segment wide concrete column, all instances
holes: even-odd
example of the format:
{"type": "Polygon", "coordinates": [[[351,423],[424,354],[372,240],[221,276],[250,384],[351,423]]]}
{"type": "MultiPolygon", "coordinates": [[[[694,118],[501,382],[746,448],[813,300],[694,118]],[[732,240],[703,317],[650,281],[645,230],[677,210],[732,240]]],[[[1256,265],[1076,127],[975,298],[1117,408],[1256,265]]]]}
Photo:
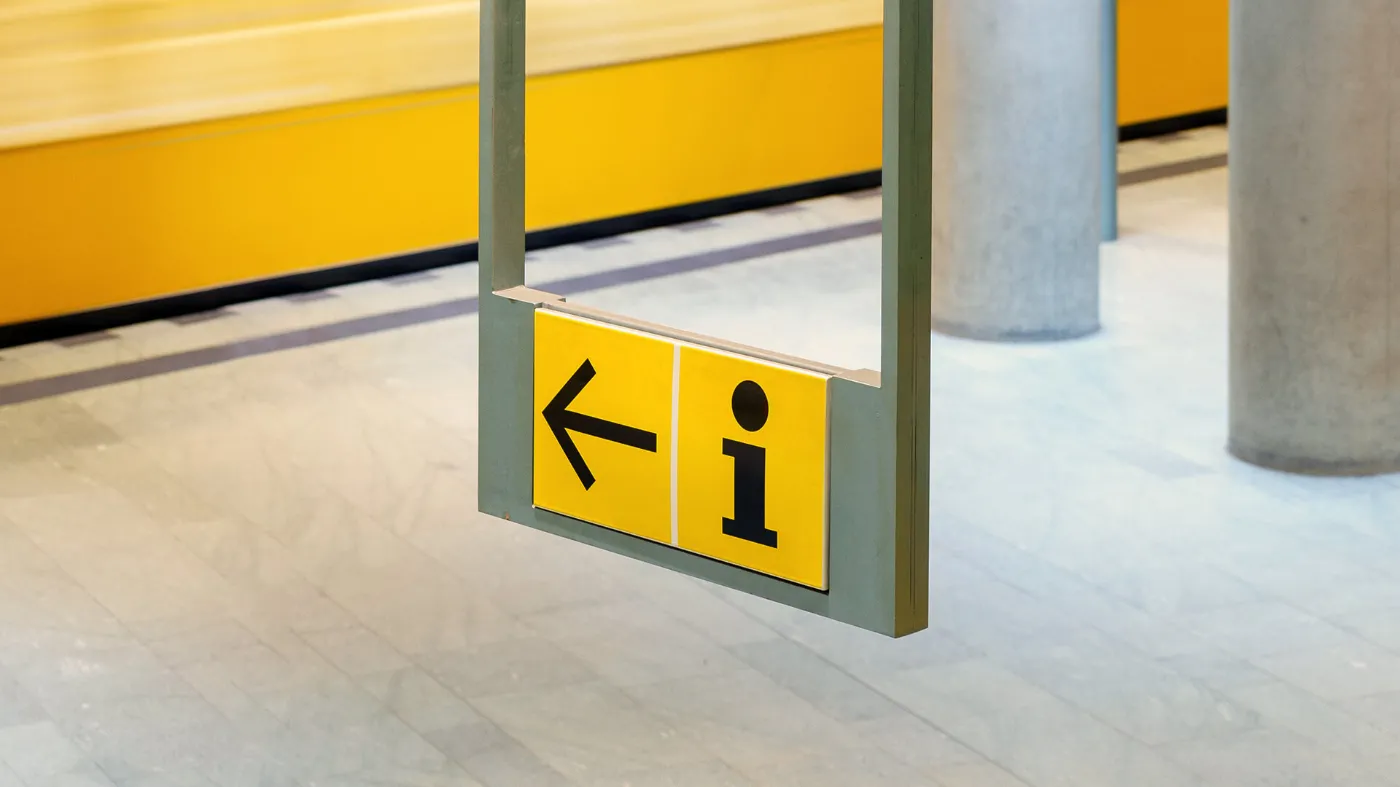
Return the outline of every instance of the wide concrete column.
{"type": "Polygon", "coordinates": [[[1102,0],[937,0],[935,13],[933,327],[942,333],[970,338],[1007,341],[1040,341],[1075,338],[1099,329],[1100,143],[1102,0]]]}
{"type": "Polygon", "coordinates": [[[1400,103],[1400,11],[1393,0],[1232,0],[1230,343],[1230,451],[1248,462],[1293,472],[1356,475],[1400,470],[1400,208],[1400,127],[1394,119],[1400,103]]]}

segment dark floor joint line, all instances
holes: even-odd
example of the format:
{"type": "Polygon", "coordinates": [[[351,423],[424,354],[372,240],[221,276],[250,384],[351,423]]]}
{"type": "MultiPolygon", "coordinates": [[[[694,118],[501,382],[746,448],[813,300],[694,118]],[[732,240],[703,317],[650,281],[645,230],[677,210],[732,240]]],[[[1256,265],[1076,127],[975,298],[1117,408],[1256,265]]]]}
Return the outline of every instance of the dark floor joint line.
{"type": "MultiPolygon", "coordinates": [[[[298,330],[29,381],[0,386],[0,406],[18,404],[273,353],[312,346],[474,314],[480,309],[476,296],[380,314],[365,316],[298,330]]],[[[573,295],[597,289],[635,283],[872,236],[880,235],[881,221],[873,220],[686,256],[542,283],[539,288],[560,295],[573,295]]]]}
{"type": "Polygon", "coordinates": [[[1156,137],[1151,141],[1161,145],[1170,145],[1188,138],[1186,132],[1175,132],[1156,137]]]}
{"type": "Polygon", "coordinates": [[[801,203],[792,203],[790,204],[778,205],[762,209],[761,212],[767,215],[785,215],[804,212],[807,207],[801,203]]]}
{"type": "Polygon", "coordinates": [[[96,343],[114,340],[118,338],[116,334],[108,332],[97,332],[87,334],[59,339],[54,343],[67,348],[74,348],[96,343]]]}
{"type": "Polygon", "coordinates": [[[390,277],[383,280],[386,284],[393,286],[405,286],[433,281],[439,279],[438,275],[428,272],[418,272],[400,276],[390,277]]]}
{"type": "Polygon", "coordinates": [[[1215,155],[1144,168],[1121,173],[1119,179],[1119,187],[1124,187],[1228,167],[1228,154],[1215,155]]]}
{"type": "Polygon", "coordinates": [[[234,312],[224,309],[218,309],[210,311],[172,317],[167,321],[178,325],[185,326],[199,324],[233,316],[234,312]]]}
{"type": "Polygon", "coordinates": [[[720,226],[719,222],[711,220],[702,220],[676,226],[676,230],[683,232],[693,232],[704,231],[714,229],[720,226]]]}
{"type": "Polygon", "coordinates": [[[308,292],[291,294],[284,297],[284,299],[295,303],[306,303],[322,301],[334,299],[337,297],[333,292],[322,290],[308,292]]]}
{"type": "Polygon", "coordinates": [[[620,236],[613,236],[584,242],[579,245],[584,248],[592,250],[609,248],[628,244],[630,241],[624,237],[620,236]]]}

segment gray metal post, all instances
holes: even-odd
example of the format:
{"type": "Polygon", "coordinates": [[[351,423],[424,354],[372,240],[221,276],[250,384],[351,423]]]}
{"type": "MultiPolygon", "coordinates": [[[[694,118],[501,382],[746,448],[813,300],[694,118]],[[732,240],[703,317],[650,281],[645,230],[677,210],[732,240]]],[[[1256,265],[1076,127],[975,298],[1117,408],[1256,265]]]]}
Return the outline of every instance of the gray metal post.
{"type": "Polygon", "coordinates": [[[1102,123],[1103,166],[1102,207],[1103,240],[1109,242],[1115,241],[1119,238],[1118,195],[1118,151],[1120,134],[1118,96],[1119,75],[1118,0],[1102,0],[1104,16],[1102,38],[1102,123]]]}

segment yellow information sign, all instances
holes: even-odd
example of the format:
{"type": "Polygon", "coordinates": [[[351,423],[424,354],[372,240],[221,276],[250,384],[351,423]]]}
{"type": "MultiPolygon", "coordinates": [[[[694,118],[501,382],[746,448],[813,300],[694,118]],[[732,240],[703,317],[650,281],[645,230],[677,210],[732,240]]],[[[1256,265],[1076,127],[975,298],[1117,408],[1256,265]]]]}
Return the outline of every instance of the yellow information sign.
{"type": "Polygon", "coordinates": [[[675,344],[669,340],[538,309],[535,320],[533,494],[534,506],[663,543],[671,543],[672,427],[675,344]]]}
{"type": "Polygon", "coordinates": [[[828,380],[826,376],[540,309],[535,318],[534,506],[659,542],[813,588],[827,589],[827,478],[828,380]]]}
{"type": "Polygon", "coordinates": [[[683,346],[680,351],[678,442],[677,547],[805,585],[825,590],[827,583],[827,376],[697,347],[683,346]]]}

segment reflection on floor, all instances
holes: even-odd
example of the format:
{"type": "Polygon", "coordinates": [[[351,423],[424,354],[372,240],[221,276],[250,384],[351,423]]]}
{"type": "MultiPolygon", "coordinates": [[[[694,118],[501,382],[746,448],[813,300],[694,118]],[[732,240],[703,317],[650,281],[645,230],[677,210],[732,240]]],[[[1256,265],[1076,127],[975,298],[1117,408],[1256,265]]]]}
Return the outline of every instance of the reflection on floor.
{"type": "MultiPolygon", "coordinates": [[[[0,786],[99,785],[333,785],[947,787],[1140,787],[1400,784],[1400,482],[1297,479],[1245,467],[1224,456],[1225,171],[1215,169],[1124,189],[1125,240],[1105,251],[1105,333],[1071,345],[1007,347],[934,339],[933,628],[892,642],[475,514],[475,270],[470,266],[66,342],[0,351],[0,443],[0,786]]],[[[533,283],[572,281],[582,301],[841,365],[876,363],[876,235],[866,233],[758,258],[766,242],[873,221],[880,200],[857,196],[636,235],[615,246],[542,251],[530,263],[533,283]]],[[[1223,152],[1222,131],[1125,147],[1124,161],[1140,167],[1223,152]]]]}

